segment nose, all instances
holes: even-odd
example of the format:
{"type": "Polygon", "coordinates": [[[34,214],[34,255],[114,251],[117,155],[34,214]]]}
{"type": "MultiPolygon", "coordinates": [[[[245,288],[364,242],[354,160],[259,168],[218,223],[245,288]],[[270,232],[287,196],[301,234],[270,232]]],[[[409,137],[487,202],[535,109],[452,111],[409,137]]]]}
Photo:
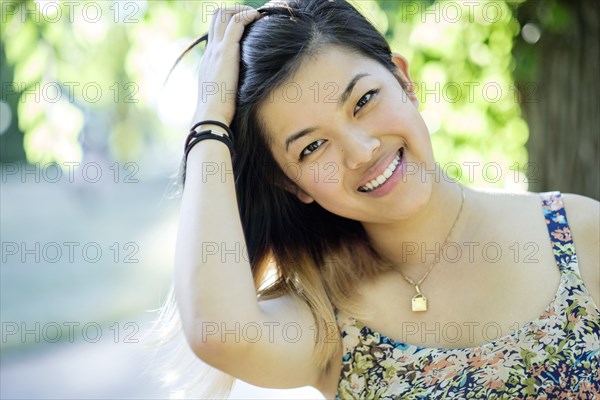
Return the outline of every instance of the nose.
{"type": "Polygon", "coordinates": [[[380,145],[380,140],[364,130],[353,129],[345,132],[344,138],[341,149],[343,161],[346,167],[350,169],[355,169],[372,160],[373,156],[380,145]]]}

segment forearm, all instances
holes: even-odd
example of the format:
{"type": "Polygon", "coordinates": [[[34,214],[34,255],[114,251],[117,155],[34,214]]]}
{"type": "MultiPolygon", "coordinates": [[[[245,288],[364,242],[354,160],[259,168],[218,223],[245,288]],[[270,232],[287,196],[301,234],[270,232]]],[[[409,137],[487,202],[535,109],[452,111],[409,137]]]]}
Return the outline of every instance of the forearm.
{"type": "Polygon", "coordinates": [[[216,324],[221,330],[223,322],[228,329],[232,329],[236,322],[241,323],[257,315],[259,310],[237,204],[231,158],[227,146],[215,140],[204,140],[193,147],[188,156],[187,165],[186,182],[181,204],[175,261],[175,290],[184,332],[190,338],[200,334],[204,324],[216,324]],[[217,173],[209,175],[204,172],[209,168],[215,168],[217,173]]]}

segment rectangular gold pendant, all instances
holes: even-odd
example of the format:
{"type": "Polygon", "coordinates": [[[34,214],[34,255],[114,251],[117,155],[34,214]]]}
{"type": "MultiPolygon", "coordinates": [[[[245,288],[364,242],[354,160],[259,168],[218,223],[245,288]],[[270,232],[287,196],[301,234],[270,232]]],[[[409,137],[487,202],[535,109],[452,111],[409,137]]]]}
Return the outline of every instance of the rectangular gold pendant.
{"type": "Polygon", "coordinates": [[[412,299],[412,311],[415,312],[426,311],[427,309],[427,299],[424,295],[420,294],[416,294],[412,299]]]}

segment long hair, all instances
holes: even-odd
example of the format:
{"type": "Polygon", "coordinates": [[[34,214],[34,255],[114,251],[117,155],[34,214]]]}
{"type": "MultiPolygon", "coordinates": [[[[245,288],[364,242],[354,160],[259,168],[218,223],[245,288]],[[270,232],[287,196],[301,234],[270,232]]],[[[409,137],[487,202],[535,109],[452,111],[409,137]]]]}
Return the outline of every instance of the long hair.
{"type": "MultiPolygon", "coordinates": [[[[321,338],[328,328],[337,327],[335,310],[357,314],[356,299],[352,295],[360,283],[394,267],[373,249],[360,222],[338,216],[326,210],[316,203],[305,204],[286,189],[296,184],[284,173],[271,154],[265,128],[266,122],[260,119],[259,110],[273,92],[283,86],[294,74],[305,59],[316,56],[334,46],[375,60],[393,73],[397,70],[391,59],[391,51],[385,39],[370,22],[345,0],[291,0],[286,2],[273,1],[258,9],[264,16],[247,26],[241,40],[240,68],[235,113],[231,127],[235,137],[235,155],[232,161],[238,205],[258,300],[273,298],[288,294],[300,297],[311,309],[321,338]],[[274,267],[275,280],[265,287],[264,282],[274,267]]],[[[171,294],[155,326],[162,329],[163,338],[171,337],[181,330],[171,294]]],[[[342,341],[321,340],[315,345],[314,366],[326,371],[342,341]]],[[[234,380],[225,380],[221,392],[213,385],[207,393],[223,397],[228,394],[234,380]]],[[[192,48],[206,38],[206,35],[196,41],[178,58],[177,62],[192,48]]]]}

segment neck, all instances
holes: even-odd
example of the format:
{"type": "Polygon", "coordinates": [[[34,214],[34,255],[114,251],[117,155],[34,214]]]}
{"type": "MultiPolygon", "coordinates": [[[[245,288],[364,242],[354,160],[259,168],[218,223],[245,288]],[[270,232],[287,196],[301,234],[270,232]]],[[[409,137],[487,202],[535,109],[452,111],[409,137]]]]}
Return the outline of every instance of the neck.
{"type": "MultiPolygon", "coordinates": [[[[417,274],[426,270],[438,257],[442,246],[453,228],[449,241],[456,241],[460,235],[461,227],[461,219],[464,223],[466,207],[464,203],[459,215],[463,199],[461,188],[458,184],[443,178],[433,183],[430,197],[424,206],[412,213],[408,217],[385,224],[364,223],[363,225],[373,245],[378,252],[408,273],[413,272],[417,274]]],[[[465,204],[468,199],[467,189],[463,188],[465,192],[465,204]]]]}

